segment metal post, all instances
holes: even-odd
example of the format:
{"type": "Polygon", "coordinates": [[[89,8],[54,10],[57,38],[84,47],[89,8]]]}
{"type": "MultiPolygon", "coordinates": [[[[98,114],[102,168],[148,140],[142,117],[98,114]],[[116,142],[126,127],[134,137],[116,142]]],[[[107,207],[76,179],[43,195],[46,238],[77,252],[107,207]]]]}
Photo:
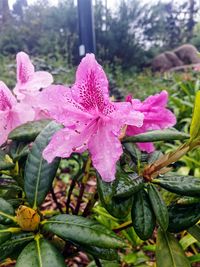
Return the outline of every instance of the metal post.
{"type": "Polygon", "coordinates": [[[94,21],[92,4],[92,0],[78,0],[79,29],[79,40],[80,38],[79,53],[80,57],[82,57],[87,53],[95,53],[96,51],[95,37],[94,26],[94,21]]]}

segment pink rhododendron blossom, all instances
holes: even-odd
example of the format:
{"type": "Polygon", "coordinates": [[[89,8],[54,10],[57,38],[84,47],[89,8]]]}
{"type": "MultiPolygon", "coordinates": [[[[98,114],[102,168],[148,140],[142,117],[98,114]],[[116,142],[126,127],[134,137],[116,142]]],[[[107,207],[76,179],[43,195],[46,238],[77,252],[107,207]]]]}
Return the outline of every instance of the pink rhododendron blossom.
{"type": "Polygon", "coordinates": [[[53,81],[53,78],[51,74],[45,71],[35,71],[34,67],[30,60],[28,55],[27,54],[23,52],[19,52],[17,55],[16,59],[17,63],[17,83],[14,89],[14,92],[17,97],[18,100],[26,100],[26,103],[31,102],[35,100],[34,96],[37,96],[38,93],[41,88],[45,88],[49,86],[53,81]]]}
{"type": "Polygon", "coordinates": [[[97,63],[93,54],[87,54],[78,67],[76,75],[76,81],[71,89],[63,86],[51,86],[42,92],[39,102],[49,113],[51,117],[65,126],[54,135],[43,153],[45,159],[50,162],[56,157],[69,157],[73,151],[80,153],[88,149],[91,155],[93,165],[99,172],[103,180],[108,182],[115,179],[116,163],[122,153],[122,147],[118,137],[119,137],[121,129],[125,124],[133,125],[137,127],[141,127],[143,122],[143,113],[133,110],[130,103],[126,102],[118,103],[114,103],[109,100],[108,83],[106,76],[101,66],[97,63]]]}
{"type": "Polygon", "coordinates": [[[26,104],[22,104],[18,103],[17,102],[16,98],[13,96],[11,92],[7,87],[1,80],[0,83],[0,145],[2,145],[6,140],[10,131],[21,124],[34,119],[34,113],[31,109],[30,110],[26,104]]]}
{"type": "MultiPolygon", "coordinates": [[[[166,107],[168,99],[168,94],[165,90],[160,93],[149,97],[147,99],[142,102],[140,100],[136,99],[132,99],[132,97],[128,96],[126,100],[132,103],[132,106],[135,111],[139,111],[143,113],[144,115],[144,121],[142,127],[139,128],[134,126],[128,126],[127,129],[126,134],[130,136],[146,132],[149,130],[157,130],[167,128],[173,126],[176,122],[176,118],[174,114],[168,109],[166,107]]],[[[140,150],[145,151],[149,153],[154,151],[154,147],[153,143],[149,142],[150,143],[139,143],[137,144],[140,149],[140,150]]]]}

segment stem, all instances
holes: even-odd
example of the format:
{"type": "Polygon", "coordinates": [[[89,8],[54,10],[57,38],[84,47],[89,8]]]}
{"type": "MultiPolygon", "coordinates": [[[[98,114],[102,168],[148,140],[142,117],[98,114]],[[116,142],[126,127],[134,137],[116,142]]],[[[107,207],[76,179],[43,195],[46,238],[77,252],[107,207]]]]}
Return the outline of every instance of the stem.
{"type": "Polygon", "coordinates": [[[22,229],[17,227],[11,227],[9,228],[0,230],[0,233],[10,232],[11,233],[17,233],[22,231],[22,229]]]}
{"type": "Polygon", "coordinates": [[[79,195],[77,200],[77,204],[75,209],[74,214],[77,215],[79,211],[81,203],[85,188],[85,186],[89,177],[91,163],[91,159],[92,158],[88,157],[85,168],[85,172],[80,186],[80,190],[79,195]]]}
{"type": "Polygon", "coordinates": [[[94,256],[94,260],[97,267],[102,267],[102,265],[99,259],[95,257],[94,256]]]}
{"type": "Polygon", "coordinates": [[[74,211],[74,215],[77,215],[79,211],[81,203],[85,188],[85,184],[83,183],[81,183],[80,187],[79,196],[78,194],[77,204],[74,211]]]}
{"type": "Polygon", "coordinates": [[[68,194],[68,197],[66,203],[66,214],[69,214],[69,210],[71,197],[73,190],[76,184],[76,181],[73,179],[70,186],[68,194]]]}
{"type": "Polygon", "coordinates": [[[63,214],[62,206],[61,205],[58,201],[54,191],[53,186],[50,190],[52,197],[54,201],[55,202],[57,207],[59,211],[63,214]]]}
{"type": "Polygon", "coordinates": [[[94,193],[90,200],[88,202],[86,206],[82,215],[84,217],[88,217],[86,216],[90,215],[92,209],[94,205],[98,199],[98,193],[96,193],[98,192],[94,193]]]}
{"type": "Polygon", "coordinates": [[[12,220],[12,221],[16,222],[16,218],[13,216],[7,214],[1,211],[0,210],[0,215],[1,215],[12,220]]]}
{"type": "Polygon", "coordinates": [[[129,222],[126,222],[113,229],[114,232],[117,233],[128,228],[132,226],[132,221],[127,221],[129,222]]]}

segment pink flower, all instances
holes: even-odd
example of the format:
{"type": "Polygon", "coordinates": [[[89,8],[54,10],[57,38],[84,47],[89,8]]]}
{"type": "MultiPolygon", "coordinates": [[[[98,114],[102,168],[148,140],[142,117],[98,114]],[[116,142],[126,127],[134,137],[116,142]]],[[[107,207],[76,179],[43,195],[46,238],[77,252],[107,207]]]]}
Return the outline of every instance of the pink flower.
{"type": "MultiPolygon", "coordinates": [[[[132,97],[128,96],[126,100],[132,103],[132,106],[135,111],[139,111],[143,113],[144,115],[144,121],[142,127],[139,128],[134,126],[128,126],[127,129],[126,134],[130,136],[146,132],[149,130],[157,130],[167,128],[172,126],[176,124],[176,118],[174,114],[169,110],[166,107],[168,99],[168,94],[165,90],[160,93],[149,97],[147,99],[142,102],[140,100],[136,99],[132,99],[132,97]]],[[[139,143],[137,144],[140,149],[140,150],[145,151],[149,153],[154,151],[154,147],[153,143],[139,143]]]]}
{"type": "Polygon", "coordinates": [[[30,120],[33,120],[34,116],[34,112],[30,109],[28,109],[27,105],[23,104],[19,104],[16,99],[12,94],[10,90],[7,87],[1,80],[0,82],[0,145],[2,145],[7,139],[8,135],[12,129],[13,130],[16,127],[30,120]]]}
{"type": "Polygon", "coordinates": [[[19,52],[17,55],[16,59],[17,63],[17,83],[13,91],[17,97],[18,100],[25,100],[27,104],[29,101],[30,103],[34,100],[35,100],[34,96],[37,96],[38,93],[41,88],[43,88],[47,87],[53,82],[53,78],[51,74],[45,71],[35,71],[34,67],[30,60],[28,55],[27,54],[23,52],[19,52]]]}
{"type": "Polygon", "coordinates": [[[76,74],[76,81],[73,87],[70,89],[63,86],[52,86],[41,93],[40,103],[49,113],[51,117],[66,127],[55,134],[43,153],[45,159],[50,162],[56,157],[69,157],[74,152],[81,153],[88,149],[91,155],[93,165],[99,172],[103,180],[108,182],[115,179],[116,163],[122,153],[122,147],[118,138],[122,127],[126,124],[133,125],[138,127],[142,126],[143,118],[143,114],[133,110],[130,104],[126,102],[120,103],[114,103],[109,100],[108,87],[108,82],[105,74],[101,66],[97,63],[93,54],[87,54],[85,58],[81,61],[76,74]]]}

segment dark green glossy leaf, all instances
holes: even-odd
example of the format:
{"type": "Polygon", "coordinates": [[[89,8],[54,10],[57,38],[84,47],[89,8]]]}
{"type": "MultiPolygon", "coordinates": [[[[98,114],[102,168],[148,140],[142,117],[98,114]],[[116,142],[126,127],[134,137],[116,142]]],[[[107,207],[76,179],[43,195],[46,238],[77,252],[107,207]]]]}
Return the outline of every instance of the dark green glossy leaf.
{"type": "Polygon", "coordinates": [[[148,160],[147,161],[149,165],[153,163],[160,158],[163,154],[161,151],[155,151],[151,153],[150,153],[148,157],[148,160]]]}
{"type": "Polygon", "coordinates": [[[61,126],[54,122],[52,122],[48,125],[47,125],[37,137],[33,144],[30,152],[27,159],[25,169],[25,181],[24,185],[27,198],[28,201],[33,208],[37,208],[44,200],[51,186],[57,170],[60,161],[57,157],[52,163],[48,164],[48,162],[44,159],[42,155],[43,151],[49,142],[53,134],[61,128],[61,126]]]}
{"type": "Polygon", "coordinates": [[[14,210],[10,203],[2,198],[0,198],[0,223],[4,224],[8,224],[12,222],[12,219],[10,219],[10,216],[14,216],[14,210]]]}
{"type": "Polygon", "coordinates": [[[93,246],[110,249],[115,248],[124,247],[124,243],[121,238],[120,238],[114,233],[108,229],[104,226],[93,220],[92,220],[78,216],[72,215],[67,215],[61,214],[63,215],[58,215],[51,218],[45,222],[44,226],[44,230],[49,231],[59,236],[64,239],[83,245],[93,246]]]}
{"type": "Polygon", "coordinates": [[[131,213],[132,217],[133,226],[137,234],[142,240],[146,240],[152,236],[153,231],[155,227],[155,217],[153,211],[151,207],[150,202],[148,195],[145,190],[141,190],[135,195],[131,213]]]}
{"type": "Polygon", "coordinates": [[[20,247],[22,247],[29,242],[34,239],[34,235],[31,233],[21,233],[19,234],[13,234],[10,239],[5,242],[4,243],[0,245],[0,252],[1,250],[0,256],[0,260],[2,260],[10,256],[14,251],[20,247]]]}
{"type": "Polygon", "coordinates": [[[34,267],[66,267],[65,262],[63,257],[54,246],[47,241],[43,239],[39,239],[28,244],[23,250],[19,256],[17,260],[16,267],[25,267],[29,266],[34,267]]]}
{"type": "Polygon", "coordinates": [[[85,244],[82,248],[82,250],[91,255],[97,258],[110,261],[116,260],[120,259],[119,258],[117,251],[113,249],[106,249],[93,246],[85,246],[85,244]]]}
{"type": "Polygon", "coordinates": [[[152,208],[156,217],[157,221],[162,228],[166,231],[168,227],[169,221],[168,209],[159,192],[154,185],[150,184],[149,183],[148,190],[149,197],[152,207],[152,208]]]}
{"type": "Polygon", "coordinates": [[[191,204],[198,203],[200,202],[200,198],[198,197],[192,197],[184,196],[180,198],[176,201],[177,204],[182,205],[187,205],[191,204]]]}
{"type": "Polygon", "coordinates": [[[153,183],[158,184],[162,187],[171,192],[186,196],[200,196],[200,179],[196,178],[195,178],[192,176],[171,175],[166,175],[166,176],[155,178],[157,179],[152,180],[153,183]]]}
{"type": "Polygon", "coordinates": [[[9,153],[11,156],[14,162],[18,161],[22,158],[27,156],[30,150],[29,145],[29,144],[22,142],[13,141],[10,145],[9,148],[9,153]]]}
{"type": "Polygon", "coordinates": [[[29,141],[33,141],[37,136],[50,122],[50,120],[38,120],[40,121],[35,121],[29,122],[25,124],[21,125],[13,130],[14,131],[11,131],[8,137],[10,139],[17,141],[23,141],[21,142],[29,141]]]}
{"type": "Polygon", "coordinates": [[[11,233],[9,232],[2,232],[4,231],[8,228],[7,227],[3,225],[0,225],[0,245],[10,238],[11,237],[11,233]]]}
{"type": "Polygon", "coordinates": [[[122,218],[127,217],[131,210],[132,202],[132,198],[124,199],[126,198],[120,199],[113,198],[113,197],[115,190],[115,185],[113,182],[111,183],[104,182],[101,178],[98,177],[97,180],[97,188],[100,199],[101,202],[105,209],[113,216],[117,218],[122,218]]]}
{"type": "Polygon", "coordinates": [[[4,151],[0,150],[0,170],[7,170],[12,169],[15,165],[14,163],[10,162],[10,161],[7,157],[9,156],[6,156],[6,153],[4,151]]]}
{"type": "Polygon", "coordinates": [[[198,204],[182,205],[172,205],[168,207],[169,217],[169,222],[168,231],[173,232],[179,232],[183,230],[187,229],[196,223],[197,223],[200,218],[200,203],[196,203],[198,204]]]}
{"type": "Polygon", "coordinates": [[[160,228],[159,227],[158,232],[156,246],[156,261],[157,267],[183,267],[190,267],[190,264],[181,247],[178,241],[173,235],[169,233],[164,231],[160,228]]]}
{"type": "Polygon", "coordinates": [[[180,140],[188,139],[189,137],[189,135],[178,131],[176,130],[164,129],[166,130],[159,130],[151,131],[144,133],[136,135],[129,137],[124,138],[122,142],[124,143],[131,142],[150,142],[161,141],[180,140]]]}
{"type": "Polygon", "coordinates": [[[133,196],[134,194],[143,188],[144,184],[144,182],[143,178],[136,173],[126,173],[122,171],[118,171],[116,174],[115,187],[115,197],[118,198],[125,198],[133,196]]]}

